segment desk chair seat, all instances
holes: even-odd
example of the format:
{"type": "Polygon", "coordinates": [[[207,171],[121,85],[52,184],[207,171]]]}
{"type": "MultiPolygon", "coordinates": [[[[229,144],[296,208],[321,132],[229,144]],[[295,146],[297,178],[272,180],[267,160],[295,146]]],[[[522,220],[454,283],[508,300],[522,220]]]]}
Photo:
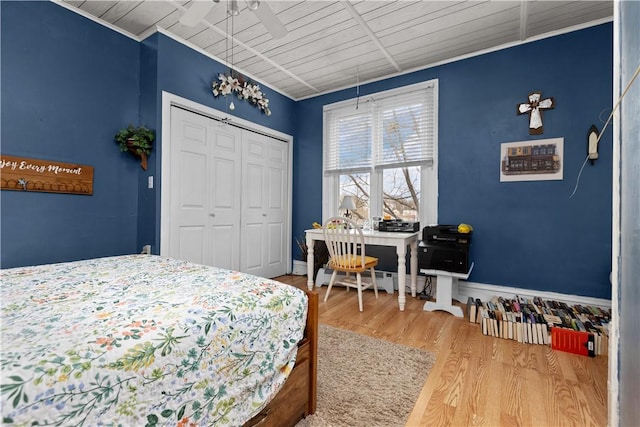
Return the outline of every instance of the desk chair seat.
{"type": "Polygon", "coordinates": [[[376,299],[378,294],[374,267],[378,265],[378,258],[365,256],[364,237],[362,231],[356,223],[346,217],[331,217],[324,225],[323,229],[325,241],[330,257],[328,265],[333,271],[324,300],[326,303],[334,283],[340,283],[348,288],[356,288],[358,292],[359,311],[363,311],[362,291],[373,287],[376,299]],[[370,280],[363,280],[361,273],[370,270],[370,280]],[[346,277],[340,280],[336,280],[338,271],[346,273],[346,277]],[[355,281],[351,274],[355,274],[355,281]]]}

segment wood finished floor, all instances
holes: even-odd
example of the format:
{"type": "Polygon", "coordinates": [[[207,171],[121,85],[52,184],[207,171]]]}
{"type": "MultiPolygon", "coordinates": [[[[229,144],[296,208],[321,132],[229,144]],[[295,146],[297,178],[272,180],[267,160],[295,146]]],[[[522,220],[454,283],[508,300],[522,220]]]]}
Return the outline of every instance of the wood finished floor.
{"type": "MultiPolygon", "coordinates": [[[[377,301],[372,291],[364,291],[364,312],[358,312],[357,294],[352,290],[347,293],[343,288],[334,288],[327,302],[323,301],[326,290],[325,286],[316,289],[319,294],[319,322],[432,352],[436,355],[436,360],[406,425],[413,426],[607,426],[607,398],[608,358],[601,356],[591,358],[553,350],[549,346],[522,344],[512,341],[482,335],[479,326],[444,312],[423,312],[424,301],[408,295],[405,311],[399,312],[396,293],[392,296],[381,290],[377,301]]],[[[277,280],[306,289],[306,276],[280,276],[277,280]]]]}

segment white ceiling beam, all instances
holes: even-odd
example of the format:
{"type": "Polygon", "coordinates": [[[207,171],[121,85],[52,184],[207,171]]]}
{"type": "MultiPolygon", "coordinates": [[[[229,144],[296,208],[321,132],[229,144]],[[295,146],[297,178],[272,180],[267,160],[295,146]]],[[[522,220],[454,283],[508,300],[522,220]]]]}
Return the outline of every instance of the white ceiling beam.
{"type": "Polygon", "coordinates": [[[528,12],[529,0],[521,0],[520,7],[520,40],[522,41],[526,40],[527,35],[528,17],[528,12]]]}
{"type": "Polygon", "coordinates": [[[361,26],[378,48],[384,55],[391,64],[398,72],[403,71],[392,56],[382,44],[379,39],[360,15],[351,4],[349,0],[341,0],[341,4],[350,12],[356,22],[361,26]]]}

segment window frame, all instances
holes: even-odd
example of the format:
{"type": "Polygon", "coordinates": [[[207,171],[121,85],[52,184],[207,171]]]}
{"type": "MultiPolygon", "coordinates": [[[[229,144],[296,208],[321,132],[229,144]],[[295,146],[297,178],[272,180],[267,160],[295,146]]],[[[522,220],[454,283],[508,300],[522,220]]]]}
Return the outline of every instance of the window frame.
{"type": "MultiPolygon", "coordinates": [[[[433,160],[430,164],[421,166],[420,214],[419,218],[421,225],[438,224],[438,217],[438,92],[438,79],[371,94],[358,98],[353,98],[335,103],[324,105],[323,110],[323,177],[322,190],[323,194],[322,213],[323,223],[329,218],[338,214],[338,207],[340,203],[339,187],[340,183],[340,174],[326,174],[325,171],[328,136],[326,132],[327,126],[327,111],[334,109],[360,105],[369,102],[374,101],[376,97],[388,97],[430,88],[433,92],[433,126],[434,130],[433,145],[433,160]]],[[[372,167],[370,171],[370,188],[369,209],[371,217],[382,216],[383,191],[383,169],[372,167]]]]}

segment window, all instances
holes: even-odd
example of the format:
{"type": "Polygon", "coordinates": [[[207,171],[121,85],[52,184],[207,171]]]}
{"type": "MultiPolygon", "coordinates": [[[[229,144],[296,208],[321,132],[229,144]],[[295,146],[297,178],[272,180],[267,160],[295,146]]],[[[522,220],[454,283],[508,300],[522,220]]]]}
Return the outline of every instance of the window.
{"type": "Polygon", "coordinates": [[[374,217],[386,217],[411,221],[420,221],[425,224],[437,223],[437,80],[324,106],[323,205],[323,220],[338,213],[338,206],[345,195],[355,196],[356,209],[352,214],[353,219],[361,223],[374,217]]]}

